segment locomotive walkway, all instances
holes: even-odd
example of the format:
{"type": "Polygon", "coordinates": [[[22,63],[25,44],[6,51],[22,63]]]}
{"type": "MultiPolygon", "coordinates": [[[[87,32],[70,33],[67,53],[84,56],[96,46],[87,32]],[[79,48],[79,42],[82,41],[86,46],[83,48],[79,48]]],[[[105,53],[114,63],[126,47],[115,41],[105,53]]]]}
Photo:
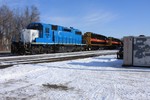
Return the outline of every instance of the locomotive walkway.
{"type": "Polygon", "coordinates": [[[30,55],[18,56],[2,57],[0,59],[0,69],[10,67],[14,65],[23,64],[29,64],[40,63],[51,62],[62,61],[69,60],[78,59],[97,56],[103,55],[107,55],[116,54],[117,50],[100,50],[98,51],[91,51],[77,52],[61,53],[46,54],[30,55]]]}

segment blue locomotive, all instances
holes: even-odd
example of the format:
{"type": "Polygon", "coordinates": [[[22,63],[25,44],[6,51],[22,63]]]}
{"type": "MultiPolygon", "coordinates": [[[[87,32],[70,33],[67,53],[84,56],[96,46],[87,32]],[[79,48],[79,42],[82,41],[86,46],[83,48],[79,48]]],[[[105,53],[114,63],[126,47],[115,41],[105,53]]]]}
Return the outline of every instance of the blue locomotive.
{"type": "Polygon", "coordinates": [[[82,32],[79,30],[72,27],[69,27],[71,28],[56,25],[40,23],[34,23],[36,22],[29,24],[26,29],[23,29],[20,34],[20,38],[19,42],[13,41],[12,40],[11,51],[12,53],[23,54],[32,54],[43,53],[60,52],[66,52],[79,51],[83,50],[82,37],[82,32]]]}

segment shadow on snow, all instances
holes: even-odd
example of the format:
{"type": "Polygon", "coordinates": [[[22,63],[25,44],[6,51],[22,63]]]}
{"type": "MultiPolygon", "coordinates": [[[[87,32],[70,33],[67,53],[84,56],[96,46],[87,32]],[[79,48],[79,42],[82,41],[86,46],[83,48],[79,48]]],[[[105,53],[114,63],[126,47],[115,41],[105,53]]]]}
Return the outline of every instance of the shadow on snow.
{"type": "Polygon", "coordinates": [[[62,66],[61,67],[55,66],[46,66],[52,68],[66,69],[79,70],[96,71],[100,71],[111,72],[109,71],[114,72],[119,72],[117,71],[126,72],[150,72],[150,69],[149,68],[145,68],[141,67],[143,68],[137,67],[122,67],[123,61],[124,60],[120,60],[113,58],[92,58],[94,59],[98,59],[98,61],[93,61],[85,63],[87,62],[71,62],[67,63],[70,65],[74,65],[78,67],[68,67],[62,66]],[[81,66],[79,67],[77,66],[81,66]]]}

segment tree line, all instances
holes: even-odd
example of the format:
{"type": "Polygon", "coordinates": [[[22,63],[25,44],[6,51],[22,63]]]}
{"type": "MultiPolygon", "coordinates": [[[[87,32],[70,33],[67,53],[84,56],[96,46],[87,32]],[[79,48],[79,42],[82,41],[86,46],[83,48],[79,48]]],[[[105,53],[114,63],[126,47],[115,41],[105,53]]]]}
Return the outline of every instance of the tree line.
{"type": "Polygon", "coordinates": [[[12,10],[11,8],[10,10],[10,7],[6,5],[2,5],[1,7],[0,5],[0,51],[3,51],[10,50],[11,45],[11,41],[14,36],[15,38],[15,39],[19,40],[19,34],[22,29],[26,28],[27,25],[32,22],[39,22],[40,20],[40,13],[37,7],[33,5],[29,7],[28,6],[22,9],[23,8],[16,8],[12,10]]]}

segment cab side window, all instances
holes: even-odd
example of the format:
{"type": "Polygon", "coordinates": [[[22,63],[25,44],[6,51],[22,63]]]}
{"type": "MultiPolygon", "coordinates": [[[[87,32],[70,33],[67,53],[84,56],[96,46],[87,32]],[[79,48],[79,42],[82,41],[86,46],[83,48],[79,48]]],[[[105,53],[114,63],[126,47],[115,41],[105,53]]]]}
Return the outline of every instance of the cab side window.
{"type": "Polygon", "coordinates": [[[52,30],[58,31],[56,30],[58,30],[58,26],[56,25],[52,25],[52,30]]]}

